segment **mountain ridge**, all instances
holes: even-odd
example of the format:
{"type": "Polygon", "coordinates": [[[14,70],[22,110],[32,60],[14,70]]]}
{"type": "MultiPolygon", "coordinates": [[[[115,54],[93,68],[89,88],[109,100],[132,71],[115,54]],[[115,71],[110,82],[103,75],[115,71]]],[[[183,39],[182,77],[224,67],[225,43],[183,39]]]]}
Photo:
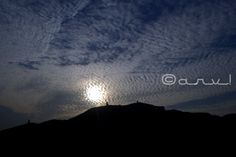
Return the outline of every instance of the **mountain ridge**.
{"type": "Polygon", "coordinates": [[[58,139],[62,139],[66,140],[71,139],[82,141],[87,141],[88,139],[106,140],[137,139],[135,138],[144,139],[151,139],[166,140],[166,138],[171,139],[176,139],[180,140],[189,136],[197,141],[199,137],[210,139],[231,137],[235,137],[235,134],[236,114],[233,114],[221,117],[212,115],[207,113],[192,113],[173,110],[166,110],[164,107],[154,106],[150,104],[141,103],[137,102],[132,104],[121,106],[111,105],[92,108],[77,116],[67,120],[52,120],[41,123],[40,124],[32,123],[25,124],[17,127],[5,130],[0,132],[0,138],[9,140],[10,139],[26,140],[40,141],[44,139],[46,141],[57,141],[58,139]]]}

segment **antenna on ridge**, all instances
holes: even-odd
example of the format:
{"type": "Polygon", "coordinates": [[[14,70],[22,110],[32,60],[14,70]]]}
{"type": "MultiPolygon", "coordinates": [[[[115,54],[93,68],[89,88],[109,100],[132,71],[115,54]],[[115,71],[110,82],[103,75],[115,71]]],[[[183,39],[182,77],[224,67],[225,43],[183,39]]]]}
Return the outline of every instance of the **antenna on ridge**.
{"type": "Polygon", "coordinates": [[[109,104],[107,100],[106,101],[106,106],[109,106],[109,104]]]}

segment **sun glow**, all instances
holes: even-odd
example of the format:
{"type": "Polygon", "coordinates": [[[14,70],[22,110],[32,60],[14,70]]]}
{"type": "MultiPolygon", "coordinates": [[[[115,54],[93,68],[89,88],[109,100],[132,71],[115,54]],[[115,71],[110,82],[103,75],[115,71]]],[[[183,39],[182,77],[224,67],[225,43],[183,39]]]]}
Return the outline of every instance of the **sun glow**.
{"type": "Polygon", "coordinates": [[[104,89],[103,90],[102,86],[96,85],[92,85],[94,86],[89,86],[86,90],[86,98],[90,101],[91,101],[95,103],[99,103],[106,100],[103,99],[105,99],[106,93],[104,89]]]}

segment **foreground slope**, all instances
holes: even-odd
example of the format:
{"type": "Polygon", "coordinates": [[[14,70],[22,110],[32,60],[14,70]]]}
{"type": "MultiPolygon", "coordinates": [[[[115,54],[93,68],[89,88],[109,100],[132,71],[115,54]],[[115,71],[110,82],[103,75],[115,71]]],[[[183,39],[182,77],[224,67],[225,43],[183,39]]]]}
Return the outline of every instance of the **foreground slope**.
{"type": "Polygon", "coordinates": [[[215,116],[205,113],[190,113],[173,110],[165,110],[165,108],[142,103],[135,103],[124,106],[106,106],[93,108],[87,111],[82,114],[68,120],[53,120],[38,124],[30,123],[0,132],[0,138],[2,139],[18,141],[44,141],[55,142],[60,140],[77,141],[83,142],[86,141],[115,141],[128,140],[132,141],[142,139],[148,139],[162,141],[166,141],[169,139],[178,140],[186,139],[192,141],[196,141],[203,139],[210,141],[218,139],[222,139],[233,138],[235,133],[236,115],[229,115],[222,117],[215,116]]]}

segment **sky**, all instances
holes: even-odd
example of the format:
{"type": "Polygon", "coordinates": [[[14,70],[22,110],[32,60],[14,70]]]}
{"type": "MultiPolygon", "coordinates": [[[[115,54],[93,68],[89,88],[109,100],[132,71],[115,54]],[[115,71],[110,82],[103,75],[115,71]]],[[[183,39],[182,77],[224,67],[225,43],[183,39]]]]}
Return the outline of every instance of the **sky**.
{"type": "Polygon", "coordinates": [[[218,115],[223,115],[236,112],[236,29],[236,2],[232,0],[49,0],[0,0],[0,130],[24,123],[29,119],[35,122],[39,122],[51,119],[66,119],[79,114],[93,107],[105,105],[106,100],[109,104],[122,105],[138,101],[165,107],[169,109],[177,109],[194,112],[206,112],[218,115]],[[165,74],[173,74],[178,79],[184,79],[194,83],[198,79],[203,79],[207,82],[220,79],[220,82],[228,82],[231,76],[230,84],[224,85],[205,85],[200,83],[194,86],[177,84],[171,85],[164,84],[162,79],[165,74]]]}

